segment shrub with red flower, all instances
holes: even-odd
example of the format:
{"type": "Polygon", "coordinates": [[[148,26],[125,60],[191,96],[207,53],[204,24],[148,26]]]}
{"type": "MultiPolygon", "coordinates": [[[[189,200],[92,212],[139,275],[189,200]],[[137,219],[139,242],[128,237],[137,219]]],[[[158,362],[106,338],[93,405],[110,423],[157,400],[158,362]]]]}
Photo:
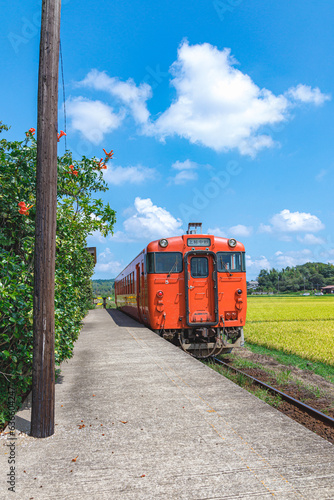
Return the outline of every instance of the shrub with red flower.
{"type": "MultiPolygon", "coordinates": [[[[6,300],[0,300],[0,371],[0,417],[10,421],[13,410],[8,408],[8,391],[11,386],[15,391],[15,400],[19,406],[21,396],[31,388],[31,375],[33,326],[32,324],[34,268],[35,212],[37,145],[35,138],[37,131],[32,128],[23,135],[24,141],[7,141],[1,134],[9,129],[0,123],[0,154],[1,160],[0,179],[0,263],[6,263],[0,266],[0,296],[4,290],[6,300]]],[[[96,231],[106,236],[112,231],[115,221],[115,211],[98,195],[109,190],[101,172],[94,171],[97,165],[96,158],[84,157],[74,160],[70,151],[66,151],[63,155],[58,157],[56,252],[55,285],[55,359],[57,364],[72,356],[73,345],[78,336],[85,316],[91,301],[91,278],[93,273],[94,263],[86,249],[88,236],[96,231]]],[[[60,132],[57,137],[61,138],[65,132],[60,132]]]]}

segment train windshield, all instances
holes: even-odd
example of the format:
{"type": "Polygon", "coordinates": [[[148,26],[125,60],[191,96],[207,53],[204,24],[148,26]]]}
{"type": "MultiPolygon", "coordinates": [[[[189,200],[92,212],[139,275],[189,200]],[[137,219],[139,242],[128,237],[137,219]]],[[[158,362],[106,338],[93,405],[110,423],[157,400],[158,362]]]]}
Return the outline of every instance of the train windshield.
{"type": "Polygon", "coordinates": [[[201,278],[208,277],[209,274],[208,259],[207,257],[192,257],[190,262],[191,276],[194,278],[201,278]]]}
{"type": "Polygon", "coordinates": [[[246,271],[245,262],[245,253],[241,252],[217,252],[217,268],[218,272],[230,272],[232,271],[237,272],[246,271]]]}
{"type": "Polygon", "coordinates": [[[165,273],[169,274],[182,272],[183,266],[182,253],[178,252],[153,252],[147,254],[147,273],[165,273]]]}

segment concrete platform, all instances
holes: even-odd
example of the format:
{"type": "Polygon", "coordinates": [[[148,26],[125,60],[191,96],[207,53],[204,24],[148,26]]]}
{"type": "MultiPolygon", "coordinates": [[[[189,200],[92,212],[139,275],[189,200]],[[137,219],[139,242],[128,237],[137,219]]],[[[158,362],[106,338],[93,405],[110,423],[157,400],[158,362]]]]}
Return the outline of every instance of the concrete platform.
{"type": "Polygon", "coordinates": [[[93,310],[87,316],[71,360],[63,364],[60,381],[56,387],[56,431],[53,437],[38,440],[23,433],[29,428],[30,408],[20,411],[16,418],[17,438],[15,442],[16,464],[16,481],[15,494],[7,490],[6,475],[9,471],[8,452],[9,435],[1,436],[0,499],[41,500],[104,499],[108,500],[193,499],[311,499],[334,499],[334,446],[296,423],[118,311],[93,310]]]}

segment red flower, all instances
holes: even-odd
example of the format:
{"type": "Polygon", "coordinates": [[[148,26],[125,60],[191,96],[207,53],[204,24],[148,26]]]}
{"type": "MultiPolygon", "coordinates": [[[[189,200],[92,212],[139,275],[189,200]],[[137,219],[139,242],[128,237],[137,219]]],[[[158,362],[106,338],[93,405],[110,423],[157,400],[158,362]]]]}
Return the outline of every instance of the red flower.
{"type": "Polygon", "coordinates": [[[25,215],[29,215],[29,212],[30,208],[34,205],[30,205],[26,206],[25,202],[19,202],[18,205],[20,208],[19,213],[25,215]]]}
{"type": "Polygon", "coordinates": [[[72,165],[70,165],[69,168],[71,169],[68,173],[72,174],[76,176],[78,175],[78,171],[76,170],[74,170],[74,166],[72,165]]]}
{"type": "Polygon", "coordinates": [[[102,169],[107,169],[107,165],[104,164],[102,167],[102,169]]]}
{"type": "Polygon", "coordinates": [[[103,149],[103,150],[105,154],[108,159],[111,159],[113,155],[113,150],[111,150],[108,154],[104,148],[103,149]]]}
{"type": "Polygon", "coordinates": [[[58,143],[59,141],[62,136],[66,136],[67,134],[63,131],[61,130],[59,134],[57,134],[57,139],[58,143]]]}
{"type": "Polygon", "coordinates": [[[26,132],[26,135],[28,138],[29,134],[30,132],[33,136],[35,132],[35,128],[30,128],[28,132],[26,132]]]}

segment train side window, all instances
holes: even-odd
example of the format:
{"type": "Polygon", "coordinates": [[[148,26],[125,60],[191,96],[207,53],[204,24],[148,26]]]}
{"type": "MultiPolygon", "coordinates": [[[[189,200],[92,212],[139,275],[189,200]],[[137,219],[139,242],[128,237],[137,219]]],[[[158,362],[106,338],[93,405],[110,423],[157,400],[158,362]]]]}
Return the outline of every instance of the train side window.
{"type": "Polygon", "coordinates": [[[147,253],[146,255],[147,273],[154,273],[154,256],[155,254],[151,252],[152,253],[147,253]]]}
{"type": "Polygon", "coordinates": [[[217,252],[217,268],[218,272],[232,272],[230,271],[238,272],[245,271],[245,260],[244,253],[238,252],[217,252]]]}
{"type": "Polygon", "coordinates": [[[182,253],[178,252],[152,252],[147,254],[147,273],[167,274],[178,273],[182,272],[183,268],[183,264],[182,253]]]}
{"type": "Polygon", "coordinates": [[[208,265],[208,261],[207,257],[192,257],[190,262],[191,276],[194,278],[201,278],[208,277],[209,271],[208,265]]]}

